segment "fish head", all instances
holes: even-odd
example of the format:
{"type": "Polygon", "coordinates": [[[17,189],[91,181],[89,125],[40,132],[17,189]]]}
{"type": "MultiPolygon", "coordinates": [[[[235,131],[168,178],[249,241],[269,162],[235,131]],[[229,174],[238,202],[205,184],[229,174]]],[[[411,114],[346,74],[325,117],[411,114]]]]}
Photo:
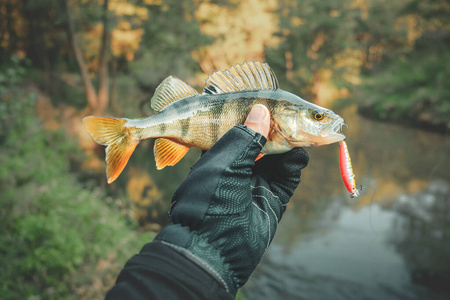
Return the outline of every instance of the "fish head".
{"type": "Polygon", "coordinates": [[[346,138],[341,132],[341,127],[345,124],[344,119],[332,111],[302,100],[306,102],[301,105],[290,104],[283,107],[273,114],[273,127],[286,141],[292,147],[298,147],[317,146],[329,144],[342,141],[346,138]]]}

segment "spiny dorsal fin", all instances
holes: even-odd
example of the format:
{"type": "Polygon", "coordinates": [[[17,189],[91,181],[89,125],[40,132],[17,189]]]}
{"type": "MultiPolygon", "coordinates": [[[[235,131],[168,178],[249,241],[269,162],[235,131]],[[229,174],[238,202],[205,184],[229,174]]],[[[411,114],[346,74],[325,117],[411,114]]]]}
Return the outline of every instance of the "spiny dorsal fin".
{"type": "Polygon", "coordinates": [[[160,110],[169,104],[178,100],[191,96],[198,95],[197,91],[183,81],[173,76],[169,76],[159,85],[154,94],[151,100],[151,108],[156,111],[160,110]]]}
{"type": "Polygon", "coordinates": [[[203,94],[219,94],[229,92],[260,90],[273,90],[278,89],[278,81],[273,71],[267,63],[264,63],[251,61],[250,63],[246,62],[242,65],[232,66],[229,70],[219,71],[212,74],[206,79],[206,83],[203,90],[203,94]]]}
{"type": "Polygon", "coordinates": [[[154,148],[154,152],[157,170],[163,169],[166,166],[172,166],[176,164],[186,154],[190,147],[183,145],[179,144],[170,140],[163,138],[159,138],[155,140],[154,148]]]}

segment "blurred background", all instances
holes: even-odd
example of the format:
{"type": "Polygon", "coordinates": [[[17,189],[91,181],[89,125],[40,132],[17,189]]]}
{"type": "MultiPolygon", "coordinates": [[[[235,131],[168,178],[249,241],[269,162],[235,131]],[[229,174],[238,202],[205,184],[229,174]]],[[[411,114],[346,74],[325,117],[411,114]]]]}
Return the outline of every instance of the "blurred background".
{"type": "Polygon", "coordinates": [[[208,1],[192,0],[1,0],[0,8],[0,299],[102,299],[127,259],[140,250],[168,220],[167,214],[172,194],[200,155],[194,149],[174,167],[156,171],[153,155],[153,141],[148,140],[140,144],[121,176],[111,185],[106,185],[104,148],[93,143],[82,127],[81,118],[91,114],[135,118],[153,115],[149,102],[156,87],[170,74],[181,78],[200,91],[208,74],[248,60],[267,61],[277,74],[281,88],[334,111],[344,117],[349,127],[346,134],[357,182],[363,188],[361,197],[351,200],[340,179],[337,144],[308,149],[310,163],[280,225],[274,241],[257,269],[239,295],[239,299],[450,299],[450,263],[450,2],[446,0],[212,0],[208,1]]]}

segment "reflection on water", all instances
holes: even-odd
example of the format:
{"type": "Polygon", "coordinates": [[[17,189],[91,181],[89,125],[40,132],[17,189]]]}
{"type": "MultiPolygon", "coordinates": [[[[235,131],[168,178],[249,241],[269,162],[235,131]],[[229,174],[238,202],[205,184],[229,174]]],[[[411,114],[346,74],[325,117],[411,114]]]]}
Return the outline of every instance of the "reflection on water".
{"type": "Polygon", "coordinates": [[[405,261],[410,272],[413,281],[418,284],[450,294],[450,248],[450,186],[446,181],[431,181],[428,188],[414,195],[404,195],[400,196],[395,204],[394,209],[401,216],[394,221],[390,241],[394,245],[405,261]]]}
{"type": "Polygon", "coordinates": [[[341,181],[338,163],[338,145],[332,145],[309,150],[310,163],[303,173],[301,186],[297,190],[275,236],[273,243],[243,291],[249,299],[450,299],[450,290],[447,286],[450,281],[450,181],[449,162],[450,142],[449,137],[418,130],[373,122],[360,118],[351,111],[342,113],[350,127],[347,133],[347,141],[358,185],[363,185],[363,196],[351,200],[341,181]]]}

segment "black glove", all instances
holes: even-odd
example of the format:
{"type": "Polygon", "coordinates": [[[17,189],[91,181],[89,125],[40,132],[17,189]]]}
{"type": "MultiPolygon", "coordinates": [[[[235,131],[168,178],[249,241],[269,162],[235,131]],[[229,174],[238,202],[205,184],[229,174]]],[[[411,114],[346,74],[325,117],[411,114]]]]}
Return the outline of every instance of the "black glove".
{"type": "Polygon", "coordinates": [[[283,154],[265,156],[255,164],[255,159],[266,142],[265,137],[242,125],[237,125],[223,136],[196,164],[173,196],[170,217],[172,222],[158,234],[155,240],[163,242],[184,255],[202,267],[219,281],[227,291],[234,295],[240,287],[244,285],[267,249],[273,238],[279,222],[293,193],[300,181],[301,170],[308,164],[308,154],[300,147],[283,154]]]}

